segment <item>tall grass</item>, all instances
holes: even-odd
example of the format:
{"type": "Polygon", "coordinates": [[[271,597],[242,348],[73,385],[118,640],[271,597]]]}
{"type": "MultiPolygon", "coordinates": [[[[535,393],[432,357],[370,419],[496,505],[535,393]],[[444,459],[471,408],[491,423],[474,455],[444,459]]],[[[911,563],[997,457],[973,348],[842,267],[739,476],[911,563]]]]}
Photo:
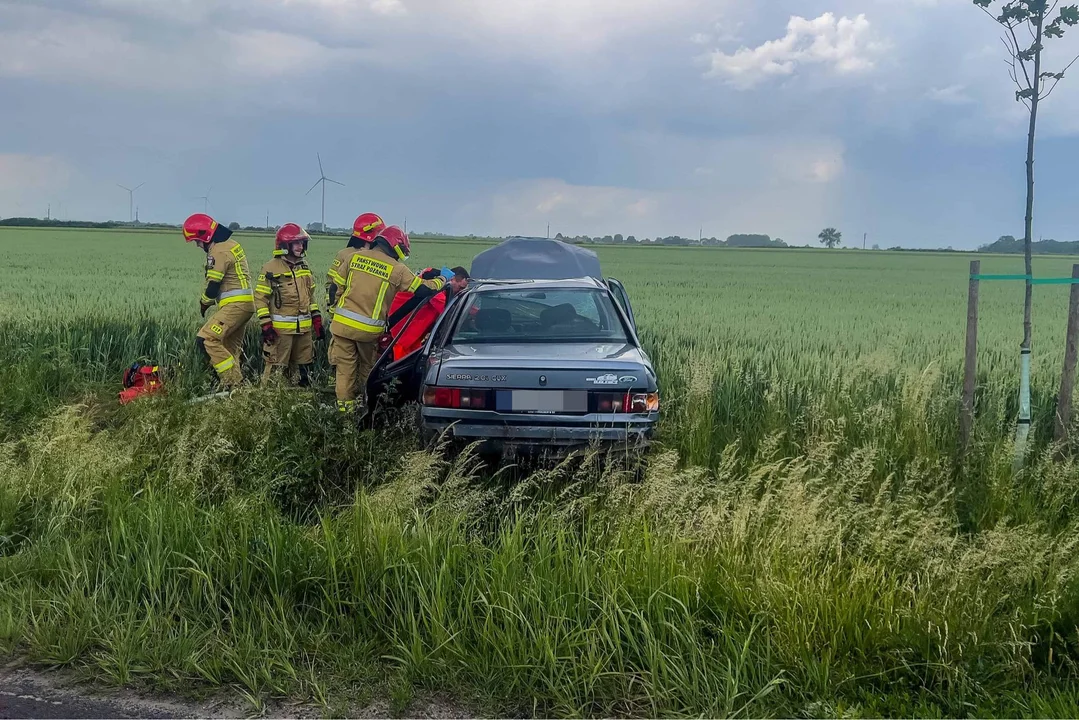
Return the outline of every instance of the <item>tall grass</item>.
{"type": "MultiPolygon", "coordinates": [[[[225,403],[188,405],[183,401],[210,388],[211,376],[192,344],[200,269],[198,254],[170,237],[160,267],[141,277],[91,278],[84,262],[109,242],[117,252],[136,252],[130,236],[69,234],[34,244],[35,253],[70,269],[74,284],[20,290],[0,279],[0,617],[0,647],[43,664],[79,667],[97,679],[183,688],[231,684],[257,704],[269,695],[299,695],[328,704],[341,693],[387,692],[402,710],[415,691],[447,691],[488,712],[555,715],[1070,716],[1077,715],[1077,466],[1048,441],[1064,296],[1039,295],[1035,442],[1025,471],[1012,473],[1010,437],[1016,395],[1010,334],[1016,317],[1005,288],[986,290],[975,448],[963,459],[955,453],[965,258],[843,253],[769,253],[655,249],[602,250],[604,266],[629,286],[645,344],[659,370],[665,407],[659,442],[640,478],[595,454],[532,472],[507,467],[494,474],[466,454],[456,459],[420,450],[408,410],[369,431],[347,424],[308,391],[250,388],[225,403]],[[141,358],[173,368],[169,395],[120,408],[114,401],[121,369],[141,358]]],[[[416,265],[467,260],[474,247],[419,243],[416,265]]],[[[316,270],[337,248],[314,244],[316,270]]],[[[253,356],[244,369],[253,378],[261,368],[253,356]]]]}
{"type": "MultiPolygon", "coordinates": [[[[0,641],[43,664],[73,664],[116,682],[234,684],[253,698],[288,694],[325,698],[351,683],[452,691],[491,711],[563,715],[982,715],[1067,714],[1075,682],[1076,526],[1070,512],[1076,466],[1036,463],[1020,487],[1001,483],[990,491],[1015,511],[1032,491],[1042,500],[1034,515],[996,519],[971,534],[960,530],[948,469],[926,463],[918,473],[880,483],[871,447],[843,453],[839,434],[823,433],[797,457],[784,457],[772,441],[749,457],[732,445],[715,471],[679,468],[674,452],[656,457],[640,483],[592,458],[512,481],[499,492],[473,472],[468,456],[448,461],[417,451],[383,468],[379,455],[401,451],[347,437],[338,445],[364,473],[314,478],[302,496],[313,513],[300,522],[295,496],[281,490],[291,472],[260,452],[264,433],[291,454],[290,409],[270,391],[251,393],[226,407],[224,428],[208,447],[163,431],[168,405],[147,406],[116,428],[100,429],[77,407],[50,418],[36,431],[3,446],[0,462],[0,641]],[[238,427],[254,407],[265,409],[256,419],[238,427]]],[[[183,426],[203,429],[222,417],[200,406],[183,426]]]]}

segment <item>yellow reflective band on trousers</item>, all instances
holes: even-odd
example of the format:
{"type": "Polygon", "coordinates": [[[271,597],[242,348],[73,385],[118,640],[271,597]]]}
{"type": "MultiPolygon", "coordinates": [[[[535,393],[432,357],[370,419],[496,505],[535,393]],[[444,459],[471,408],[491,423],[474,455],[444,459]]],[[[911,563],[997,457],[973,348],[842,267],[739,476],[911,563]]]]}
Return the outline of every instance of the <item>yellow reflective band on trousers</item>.
{"type": "Polygon", "coordinates": [[[374,276],[384,280],[389,280],[393,270],[393,265],[373,258],[362,255],[354,255],[350,262],[350,270],[358,270],[374,276]]]}
{"type": "Polygon", "coordinates": [[[235,365],[235,359],[231,356],[220,362],[214,365],[214,369],[218,374],[222,374],[233,368],[235,365]]]}
{"type": "Polygon", "coordinates": [[[373,319],[357,313],[339,307],[335,310],[334,317],[334,321],[365,332],[376,333],[381,333],[385,326],[385,322],[373,319]]]}

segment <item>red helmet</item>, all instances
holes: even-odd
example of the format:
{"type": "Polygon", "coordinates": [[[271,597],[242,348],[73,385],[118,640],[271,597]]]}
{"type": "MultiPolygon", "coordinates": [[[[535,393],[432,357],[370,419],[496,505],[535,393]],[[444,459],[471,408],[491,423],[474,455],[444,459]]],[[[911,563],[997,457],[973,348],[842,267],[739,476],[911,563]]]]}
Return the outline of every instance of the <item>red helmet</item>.
{"type": "Polygon", "coordinates": [[[291,243],[302,241],[305,253],[307,249],[309,240],[309,234],[299,225],[295,223],[286,223],[279,228],[276,234],[275,243],[275,254],[287,254],[290,250],[291,243]]]}
{"type": "Polygon", "coordinates": [[[397,257],[402,261],[408,258],[410,254],[410,242],[406,233],[396,226],[389,226],[379,232],[375,240],[383,240],[393,249],[397,257]]]}
{"type": "Polygon", "coordinates": [[[352,236],[368,243],[372,242],[377,236],[382,229],[386,227],[382,218],[377,214],[368,212],[364,213],[357,217],[354,223],[354,228],[352,236]]]}
{"type": "Polygon", "coordinates": [[[186,241],[189,242],[193,241],[203,243],[209,243],[212,239],[219,226],[219,224],[208,215],[201,213],[196,213],[187,218],[183,224],[183,233],[186,241]]]}

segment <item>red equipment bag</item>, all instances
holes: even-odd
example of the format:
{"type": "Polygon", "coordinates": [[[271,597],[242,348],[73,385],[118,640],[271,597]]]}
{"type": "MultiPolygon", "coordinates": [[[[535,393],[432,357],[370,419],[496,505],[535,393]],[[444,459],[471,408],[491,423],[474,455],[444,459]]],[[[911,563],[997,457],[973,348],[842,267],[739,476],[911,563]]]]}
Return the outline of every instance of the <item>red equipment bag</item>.
{"type": "Polygon", "coordinates": [[[119,401],[122,405],[127,404],[144,395],[152,394],[164,389],[164,384],[161,376],[160,367],[156,365],[144,365],[136,363],[124,371],[123,380],[124,390],[119,393],[119,401]]]}

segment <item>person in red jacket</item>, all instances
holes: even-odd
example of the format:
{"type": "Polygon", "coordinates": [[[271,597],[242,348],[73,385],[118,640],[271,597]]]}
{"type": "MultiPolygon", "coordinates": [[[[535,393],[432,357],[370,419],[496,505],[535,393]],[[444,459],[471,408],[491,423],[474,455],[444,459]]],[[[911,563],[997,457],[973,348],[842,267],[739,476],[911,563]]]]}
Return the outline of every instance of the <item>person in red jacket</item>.
{"type": "MultiPolygon", "coordinates": [[[[467,287],[470,277],[466,269],[462,267],[456,267],[451,269],[454,274],[443,291],[432,296],[421,306],[422,299],[416,299],[410,292],[398,292],[391,304],[389,319],[390,336],[396,339],[393,351],[395,361],[402,359],[421,347],[426,340],[435,322],[445,309],[453,295],[462,291],[467,287]],[[415,316],[409,321],[410,316],[415,309],[415,316]]],[[[434,268],[427,268],[419,277],[424,277],[440,272],[434,268]]]]}

